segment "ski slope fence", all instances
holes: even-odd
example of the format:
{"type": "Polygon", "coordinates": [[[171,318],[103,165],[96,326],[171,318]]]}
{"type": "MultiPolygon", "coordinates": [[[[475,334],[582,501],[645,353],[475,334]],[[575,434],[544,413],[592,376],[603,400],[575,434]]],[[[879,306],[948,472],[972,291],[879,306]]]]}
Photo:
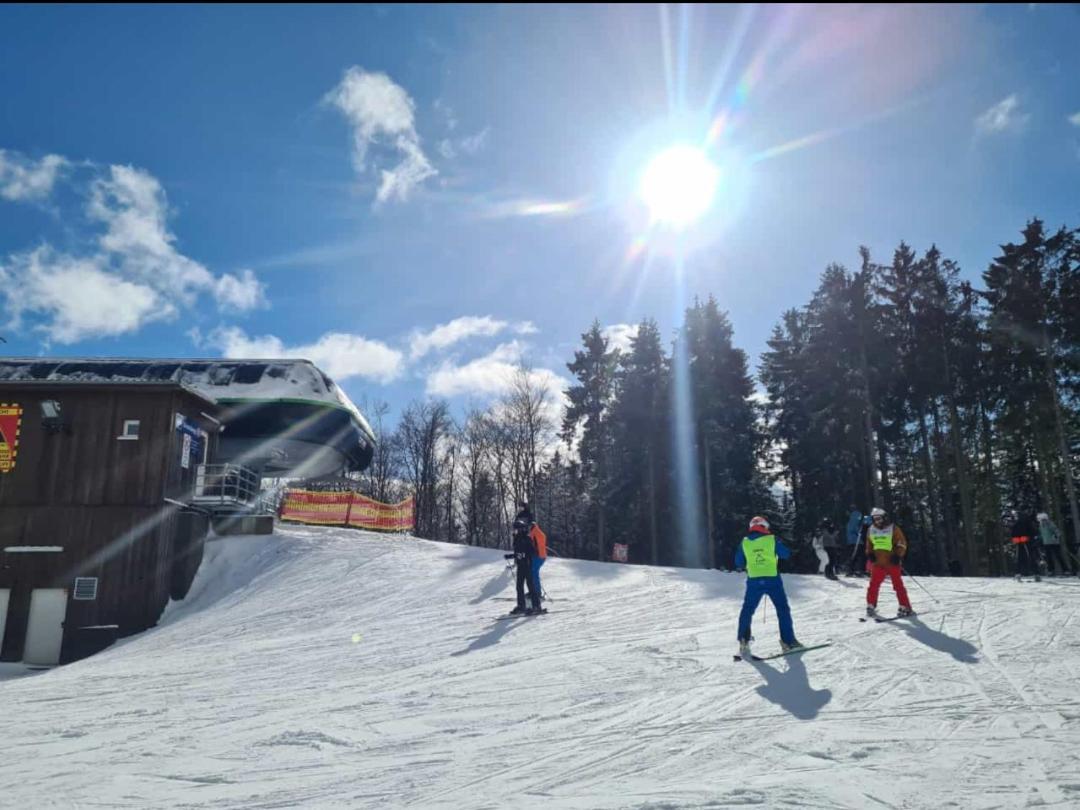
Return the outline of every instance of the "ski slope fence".
{"type": "Polygon", "coordinates": [[[355,492],[320,492],[294,489],[290,489],[285,492],[279,515],[281,520],[309,524],[352,527],[369,530],[395,532],[407,532],[414,528],[414,498],[409,498],[397,504],[385,504],[355,492]]]}

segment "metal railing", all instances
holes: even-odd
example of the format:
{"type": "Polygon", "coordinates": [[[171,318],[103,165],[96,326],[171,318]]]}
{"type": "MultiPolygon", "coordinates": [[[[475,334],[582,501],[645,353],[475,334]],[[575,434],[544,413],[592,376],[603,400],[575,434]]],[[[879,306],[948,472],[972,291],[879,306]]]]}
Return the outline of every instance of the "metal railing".
{"type": "Polygon", "coordinates": [[[260,497],[260,479],[253,471],[246,467],[234,464],[204,464],[198,466],[196,474],[193,503],[205,505],[238,506],[252,506],[260,497]]]}

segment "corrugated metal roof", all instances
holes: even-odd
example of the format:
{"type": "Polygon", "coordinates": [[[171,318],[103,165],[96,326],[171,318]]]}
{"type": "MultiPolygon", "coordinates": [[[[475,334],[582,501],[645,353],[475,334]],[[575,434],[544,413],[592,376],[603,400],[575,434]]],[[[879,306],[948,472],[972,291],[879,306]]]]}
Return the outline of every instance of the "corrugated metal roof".
{"type": "Polygon", "coordinates": [[[375,437],[367,421],[345,393],[324,373],[310,361],[301,359],[254,359],[238,360],[220,359],[68,358],[0,358],[0,381],[36,381],[60,383],[109,383],[114,382],[177,383],[215,402],[226,400],[309,400],[347,410],[373,442],[375,437]]]}

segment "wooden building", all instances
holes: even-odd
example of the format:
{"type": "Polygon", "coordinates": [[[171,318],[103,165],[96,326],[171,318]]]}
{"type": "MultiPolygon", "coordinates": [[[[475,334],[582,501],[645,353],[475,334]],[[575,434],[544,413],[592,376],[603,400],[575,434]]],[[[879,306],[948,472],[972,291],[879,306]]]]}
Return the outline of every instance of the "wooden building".
{"type": "Polygon", "coordinates": [[[217,403],[177,383],[45,381],[0,381],[0,660],[47,666],[85,657],[120,637],[155,626],[169,598],[185,597],[201,560],[210,518],[190,505],[199,465],[214,458],[220,427],[217,403]]]}

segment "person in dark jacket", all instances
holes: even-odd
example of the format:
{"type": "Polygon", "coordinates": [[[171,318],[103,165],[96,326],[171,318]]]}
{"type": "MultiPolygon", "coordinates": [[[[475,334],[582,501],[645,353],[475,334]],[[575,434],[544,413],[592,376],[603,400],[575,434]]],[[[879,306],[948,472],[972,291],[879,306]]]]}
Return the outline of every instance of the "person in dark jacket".
{"type": "Polygon", "coordinates": [[[1015,579],[1020,580],[1022,576],[1033,575],[1036,581],[1040,581],[1041,577],[1039,573],[1037,548],[1038,540],[1038,533],[1029,515],[1021,515],[1015,510],[1010,513],[1011,524],[1010,533],[1011,541],[1016,550],[1016,568],[1015,579]]]}
{"type": "Polygon", "coordinates": [[[828,564],[824,575],[830,579],[837,579],[836,571],[841,558],[843,548],[840,534],[830,518],[825,518],[822,522],[820,532],[823,547],[828,559],[828,564]]]}
{"type": "Polygon", "coordinates": [[[514,558],[516,570],[516,587],[517,605],[510,613],[530,615],[542,612],[539,588],[536,583],[534,559],[538,557],[538,551],[532,530],[535,523],[523,516],[522,511],[531,516],[526,504],[513,522],[513,554],[504,555],[507,559],[514,558]],[[527,585],[530,606],[526,607],[525,589],[527,585]]]}

